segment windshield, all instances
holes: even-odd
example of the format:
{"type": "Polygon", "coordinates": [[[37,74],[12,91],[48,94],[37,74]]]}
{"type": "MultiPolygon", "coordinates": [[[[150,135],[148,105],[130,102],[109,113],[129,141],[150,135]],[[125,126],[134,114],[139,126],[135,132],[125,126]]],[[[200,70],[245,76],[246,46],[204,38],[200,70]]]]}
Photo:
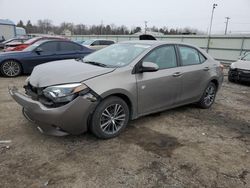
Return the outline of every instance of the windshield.
{"type": "Polygon", "coordinates": [[[84,42],[83,41],[82,45],[90,45],[96,40],[88,40],[84,42]]]}
{"type": "Polygon", "coordinates": [[[249,53],[243,57],[242,60],[249,61],[250,61],[250,53],[249,53]]]}
{"type": "Polygon", "coordinates": [[[85,62],[94,62],[102,64],[107,66],[108,67],[120,67],[128,65],[130,63],[145,50],[150,47],[150,45],[138,44],[127,44],[123,43],[125,44],[115,44],[98,51],[95,52],[87,56],[82,60],[85,62]]]}
{"type": "Polygon", "coordinates": [[[35,42],[35,43],[29,46],[22,51],[32,51],[39,46],[40,46],[40,44],[44,42],[43,40],[41,41],[35,42]]]}

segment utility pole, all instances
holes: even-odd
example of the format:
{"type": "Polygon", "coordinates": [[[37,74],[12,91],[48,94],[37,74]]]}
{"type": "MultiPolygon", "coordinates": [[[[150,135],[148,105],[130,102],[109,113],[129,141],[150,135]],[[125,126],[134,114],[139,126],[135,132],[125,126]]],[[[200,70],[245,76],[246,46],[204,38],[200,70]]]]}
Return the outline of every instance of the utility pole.
{"type": "Polygon", "coordinates": [[[148,21],[144,21],[145,25],[145,35],[147,31],[147,25],[148,21]]]}
{"type": "Polygon", "coordinates": [[[226,36],[227,33],[228,25],[230,17],[224,17],[226,18],[226,22],[224,23],[226,23],[225,34],[226,36]]]}
{"type": "Polygon", "coordinates": [[[214,3],[212,9],[212,11],[210,23],[208,37],[207,50],[208,53],[210,40],[212,25],[213,19],[214,11],[216,7],[217,5],[218,7],[218,5],[214,3]]]}

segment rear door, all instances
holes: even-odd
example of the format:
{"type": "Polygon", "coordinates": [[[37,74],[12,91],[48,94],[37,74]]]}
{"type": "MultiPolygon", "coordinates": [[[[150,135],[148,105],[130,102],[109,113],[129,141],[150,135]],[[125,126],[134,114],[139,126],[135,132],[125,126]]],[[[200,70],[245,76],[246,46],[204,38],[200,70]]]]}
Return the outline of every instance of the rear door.
{"type": "Polygon", "coordinates": [[[181,87],[182,79],[180,75],[178,75],[179,69],[177,60],[176,51],[174,45],[165,45],[156,48],[143,58],[142,62],[151,62],[155,63],[159,66],[159,70],[155,72],[145,72],[136,74],[137,85],[138,101],[138,110],[139,114],[146,114],[173,106],[181,93],[181,87]]]}
{"type": "Polygon", "coordinates": [[[177,102],[182,103],[186,103],[193,102],[199,100],[199,99],[203,92],[210,77],[209,70],[212,68],[210,64],[207,60],[206,57],[195,48],[189,46],[183,45],[178,45],[178,51],[180,59],[181,64],[180,71],[182,73],[183,81],[182,92],[180,100],[177,102]]]}

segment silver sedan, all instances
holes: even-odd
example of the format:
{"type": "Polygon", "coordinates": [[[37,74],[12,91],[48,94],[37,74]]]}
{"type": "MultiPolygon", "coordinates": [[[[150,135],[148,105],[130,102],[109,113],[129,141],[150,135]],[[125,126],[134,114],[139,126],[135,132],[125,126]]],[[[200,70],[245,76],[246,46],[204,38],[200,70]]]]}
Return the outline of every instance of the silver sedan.
{"type": "Polygon", "coordinates": [[[214,102],[217,92],[220,87],[223,80],[222,66],[205,52],[197,47],[191,45],[180,43],[171,43],[155,41],[131,41],[115,44],[89,55],[82,60],[66,60],[49,63],[37,66],[27,80],[25,86],[26,94],[22,94],[15,88],[10,88],[9,91],[14,100],[22,106],[24,116],[35,124],[41,132],[54,135],[79,134],[89,130],[95,135],[100,138],[111,138],[120,134],[127,125],[129,121],[145,115],[192,103],[195,103],[202,108],[209,108],[214,102]]]}

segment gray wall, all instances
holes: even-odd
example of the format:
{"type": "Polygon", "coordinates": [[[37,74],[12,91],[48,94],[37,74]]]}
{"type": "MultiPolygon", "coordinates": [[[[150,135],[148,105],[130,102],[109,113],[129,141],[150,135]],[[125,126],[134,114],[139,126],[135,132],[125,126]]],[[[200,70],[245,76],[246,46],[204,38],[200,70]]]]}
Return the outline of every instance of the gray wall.
{"type": "MultiPolygon", "coordinates": [[[[198,46],[206,50],[208,49],[208,53],[216,59],[224,62],[228,62],[228,63],[236,60],[242,55],[246,52],[250,51],[250,35],[214,35],[209,38],[208,36],[202,35],[165,35],[167,36],[155,37],[158,39],[156,40],[174,41],[183,42],[193,44],[198,46]]],[[[72,35],[74,36],[69,36],[70,39],[79,41],[84,40],[100,38],[113,40],[117,42],[129,40],[138,40],[138,36],[132,35],[72,35]]]]}

